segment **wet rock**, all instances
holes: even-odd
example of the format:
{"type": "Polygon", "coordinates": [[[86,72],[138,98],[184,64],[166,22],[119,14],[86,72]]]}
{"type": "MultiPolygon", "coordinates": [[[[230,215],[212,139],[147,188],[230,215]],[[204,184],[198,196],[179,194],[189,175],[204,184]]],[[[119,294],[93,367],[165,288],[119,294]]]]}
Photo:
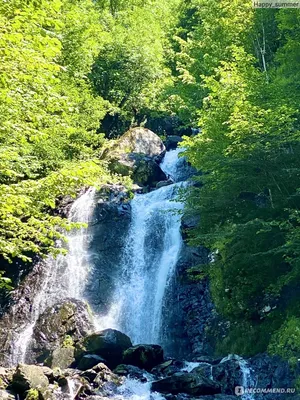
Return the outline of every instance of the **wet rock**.
{"type": "Polygon", "coordinates": [[[194,361],[197,362],[204,363],[208,363],[212,365],[216,365],[220,363],[221,362],[223,358],[222,357],[216,358],[212,356],[197,356],[199,357],[195,357],[194,361]]]}
{"type": "Polygon", "coordinates": [[[161,181],[156,184],[156,189],[160,189],[159,188],[171,185],[174,182],[171,179],[167,180],[161,181]]]}
{"type": "Polygon", "coordinates": [[[75,349],[71,346],[67,347],[61,347],[57,348],[52,352],[50,356],[45,362],[49,367],[53,369],[56,368],[65,369],[69,367],[73,364],[75,360],[74,353],[75,349]]]}
{"type": "Polygon", "coordinates": [[[213,376],[216,381],[220,382],[222,389],[222,393],[233,395],[235,394],[235,386],[241,386],[243,381],[243,373],[241,367],[241,361],[244,361],[238,356],[234,355],[230,355],[218,364],[213,366],[212,371],[213,376]]]}
{"type": "Polygon", "coordinates": [[[200,217],[197,215],[190,215],[186,214],[182,216],[181,223],[181,231],[184,238],[187,238],[188,233],[190,230],[195,228],[200,222],[200,217]]]}
{"type": "Polygon", "coordinates": [[[162,393],[172,393],[170,394],[186,393],[192,395],[210,395],[214,394],[221,393],[220,385],[216,382],[201,375],[190,373],[179,372],[161,380],[152,383],[151,391],[156,391],[162,393]]]}
{"type": "Polygon", "coordinates": [[[118,388],[123,382],[123,378],[118,376],[111,371],[107,366],[102,363],[100,363],[92,369],[84,372],[80,374],[81,378],[87,379],[90,385],[85,385],[85,388],[83,390],[85,395],[90,395],[88,396],[97,395],[112,397],[117,392],[118,388]]]}
{"type": "Polygon", "coordinates": [[[33,360],[39,363],[43,362],[50,356],[51,352],[60,347],[71,346],[91,332],[93,327],[88,309],[85,303],[74,299],[67,299],[48,308],[39,318],[34,329],[30,350],[33,360]]]}
{"type": "Polygon", "coordinates": [[[101,363],[98,364],[98,365],[93,368],[93,369],[97,374],[93,382],[97,384],[100,388],[103,384],[107,382],[111,382],[117,385],[119,385],[122,383],[122,379],[111,371],[105,364],[101,363]]]}
{"type": "Polygon", "coordinates": [[[103,358],[95,354],[86,354],[81,358],[79,363],[77,367],[80,370],[86,371],[87,370],[92,369],[92,368],[100,363],[104,363],[105,365],[106,361],[103,358]]]}
{"type": "Polygon", "coordinates": [[[161,377],[164,376],[169,376],[173,374],[181,371],[184,367],[184,362],[182,361],[175,360],[171,359],[171,360],[166,361],[163,363],[158,365],[150,371],[154,374],[161,377]]]}
{"type": "Polygon", "coordinates": [[[140,154],[132,154],[127,157],[134,162],[134,165],[132,177],[133,181],[139,185],[144,186],[148,186],[155,187],[159,181],[163,181],[167,178],[165,174],[160,167],[152,158],[139,155],[140,154]]]}
{"type": "MultiPolygon", "coordinates": [[[[296,377],[300,375],[300,368],[296,369],[293,371],[291,370],[287,361],[283,360],[277,356],[271,356],[265,353],[263,354],[259,354],[249,359],[248,362],[256,381],[256,386],[260,388],[281,388],[285,389],[292,388],[296,385],[293,382],[296,377]]],[[[268,394],[269,398],[272,399],[273,394],[268,394]]],[[[285,399],[285,395],[281,395],[280,399],[285,399]]],[[[288,396],[292,398],[291,394],[288,396]]]]}
{"type": "Polygon", "coordinates": [[[131,220],[131,208],[128,196],[128,193],[122,185],[105,185],[95,196],[95,206],[92,218],[94,222],[90,228],[91,235],[89,261],[91,266],[89,275],[85,291],[87,300],[92,310],[99,315],[106,315],[109,311],[116,285],[119,280],[122,266],[121,260],[122,258],[124,245],[131,220]]]}
{"type": "Polygon", "coordinates": [[[166,149],[167,151],[172,150],[177,148],[179,143],[183,141],[182,137],[180,136],[171,135],[167,137],[166,144],[166,149]]]}
{"type": "Polygon", "coordinates": [[[117,375],[122,376],[126,376],[129,378],[138,380],[141,382],[147,382],[147,377],[145,377],[145,371],[135,366],[131,365],[120,364],[115,368],[113,372],[117,375]]]}
{"type": "Polygon", "coordinates": [[[42,368],[38,366],[32,365],[19,364],[13,376],[12,383],[12,389],[19,394],[23,394],[27,391],[31,389],[35,389],[41,392],[48,388],[49,382],[47,378],[44,374],[42,368]]]}
{"type": "Polygon", "coordinates": [[[154,367],[159,364],[163,362],[164,357],[163,356],[163,350],[161,346],[155,345],[137,345],[126,350],[123,355],[123,363],[133,365],[146,370],[149,371],[154,367]]]}
{"type": "Polygon", "coordinates": [[[122,362],[123,352],[132,346],[130,338],[126,335],[116,330],[112,329],[107,329],[102,331],[95,333],[85,337],[77,346],[77,361],[80,362],[81,358],[85,355],[90,354],[94,354],[104,358],[107,364],[110,368],[114,368],[122,362]]]}

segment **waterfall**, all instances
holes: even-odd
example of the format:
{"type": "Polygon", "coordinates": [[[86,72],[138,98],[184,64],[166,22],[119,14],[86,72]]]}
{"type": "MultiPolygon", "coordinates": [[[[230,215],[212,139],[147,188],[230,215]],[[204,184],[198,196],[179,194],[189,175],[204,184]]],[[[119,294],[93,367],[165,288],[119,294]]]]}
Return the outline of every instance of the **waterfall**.
{"type": "MultiPolygon", "coordinates": [[[[45,275],[40,288],[34,299],[31,310],[30,321],[23,326],[20,333],[15,333],[13,340],[12,349],[10,357],[10,364],[15,365],[20,362],[25,362],[27,349],[29,345],[35,325],[41,313],[48,307],[53,305],[58,301],[68,298],[75,298],[84,301],[84,289],[89,272],[88,253],[88,245],[90,238],[90,231],[83,227],[71,231],[66,234],[68,245],[68,253],[66,256],[62,255],[57,256],[57,258],[49,257],[44,262],[45,275]]],[[[69,213],[69,220],[73,222],[89,223],[93,212],[95,188],[91,188],[74,202],[69,213]]],[[[61,245],[58,241],[57,246],[61,245]]]]}
{"type": "MultiPolygon", "coordinates": [[[[180,229],[180,216],[178,212],[183,208],[183,204],[175,200],[179,190],[185,183],[177,182],[145,194],[137,194],[131,202],[132,212],[132,219],[122,259],[122,276],[115,292],[110,311],[107,316],[98,318],[98,325],[99,329],[111,327],[121,330],[131,337],[133,343],[161,343],[162,312],[165,293],[175,269],[182,244],[180,229]]],[[[176,182],[182,166],[182,160],[178,156],[180,149],[167,152],[161,167],[166,174],[176,182]]]]}
{"type": "MultiPolygon", "coordinates": [[[[146,194],[137,194],[131,202],[132,210],[132,220],[122,258],[121,274],[108,316],[98,316],[96,322],[99,329],[110,328],[116,328],[129,335],[134,343],[161,343],[162,314],[165,293],[175,269],[182,243],[180,228],[180,216],[178,212],[183,208],[183,204],[175,200],[178,192],[186,183],[180,181],[183,175],[184,167],[183,159],[178,158],[178,154],[183,150],[178,149],[167,152],[161,166],[164,171],[175,183],[165,186],[146,194]]],[[[11,365],[21,362],[25,362],[27,349],[29,345],[35,325],[40,315],[45,309],[66,298],[73,298],[85,301],[85,287],[90,274],[89,249],[89,243],[92,238],[91,230],[84,227],[66,233],[68,244],[68,252],[66,256],[60,254],[57,258],[49,257],[44,262],[45,272],[40,289],[36,294],[32,305],[30,319],[14,336],[10,360],[11,365]]],[[[88,223],[91,219],[94,209],[94,189],[90,189],[73,203],[69,213],[69,221],[88,223]]]]}

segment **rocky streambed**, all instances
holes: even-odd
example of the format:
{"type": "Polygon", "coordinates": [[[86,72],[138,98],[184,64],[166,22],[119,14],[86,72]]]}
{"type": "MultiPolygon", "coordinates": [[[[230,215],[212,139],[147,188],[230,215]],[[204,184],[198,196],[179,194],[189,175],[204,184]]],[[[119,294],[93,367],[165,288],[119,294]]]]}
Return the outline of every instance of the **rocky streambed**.
{"type": "MultiPolygon", "coordinates": [[[[278,359],[262,355],[246,360],[236,355],[230,355],[225,358],[215,358],[207,356],[197,357],[198,361],[186,361],[165,357],[163,348],[159,345],[141,344],[133,346],[130,338],[123,333],[110,328],[99,332],[94,332],[93,320],[86,305],[77,300],[69,299],[50,307],[40,317],[36,324],[26,358],[33,364],[20,364],[12,368],[0,368],[0,399],[39,400],[102,400],[106,399],[157,400],[161,399],[172,400],[231,400],[236,399],[236,387],[289,388],[293,378],[287,364],[278,359]]],[[[291,399],[295,400],[300,398],[295,394],[243,395],[241,399],[291,399]]]]}

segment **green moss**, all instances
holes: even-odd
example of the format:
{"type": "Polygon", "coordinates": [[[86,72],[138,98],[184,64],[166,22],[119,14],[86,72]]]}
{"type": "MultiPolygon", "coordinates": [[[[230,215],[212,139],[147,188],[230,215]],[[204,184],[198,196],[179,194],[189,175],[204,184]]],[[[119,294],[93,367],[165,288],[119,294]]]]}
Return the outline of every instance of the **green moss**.
{"type": "Polygon", "coordinates": [[[300,392],[300,376],[296,378],[294,384],[297,392],[300,392]]]}
{"type": "Polygon", "coordinates": [[[69,347],[74,347],[74,343],[73,339],[70,335],[66,335],[62,344],[62,347],[68,348],[69,347]]]}
{"type": "Polygon", "coordinates": [[[38,390],[34,389],[30,389],[27,393],[25,400],[39,400],[39,394],[38,390]]]}
{"type": "Polygon", "coordinates": [[[225,338],[220,334],[218,337],[216,345],[216,355],[220,355],[222,356],[230,353],[239,354],[243,356],[252,356],[258,353],[265,352],[270,341],[272,333],[280,326],[280,321],[269,319],[259,323],[255,322],[241,321],[231,324],[225,338]]]}
{"type": "Polygon", "coordinates": [[[300,352],[300,318],[295,317],[291,317],[286,320],[278,330],[274,333],[272,337],[269,345],[268,350],[271,354],[278,355],[285,359],[289,362],[292,367],[296,367],[297,365],[300,352]]]}
{"type": "Polygon", "coordinates": [[[204,280],[208,275],[207,268],[207,266],[203,265],[199,265],[201,266],[195,266],[187,270],[187,276],[189,280],[197,282],[204,280]]]}
{"type": "Polygon", "coordinates": [[[2,378],[0,376],[0,389],[5,389],[6,385],[2,378]]]}

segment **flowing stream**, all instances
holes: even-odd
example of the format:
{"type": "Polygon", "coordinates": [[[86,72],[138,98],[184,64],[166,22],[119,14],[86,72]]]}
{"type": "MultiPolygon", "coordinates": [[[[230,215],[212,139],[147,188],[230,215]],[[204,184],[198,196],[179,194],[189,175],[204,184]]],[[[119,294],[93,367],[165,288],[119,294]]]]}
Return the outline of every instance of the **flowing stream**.
{"type": "MultiPolygon", "coordinates": [[[[97,324],[99,328],[113,327],[124,332],[132,339],[133,343],[150,343],[161,344],[162,313],[165,293],[176,266],[182,243],[180,228],[180,216],[178,211],[182,209],[183,204],[175,200],[179,190],[185,183],[177,182],[145,194],[140,194],[135,196],[131,203],[132,211],[132,219],[122,259],[122,276],[116,290],[110,311],[105,318],[100,317],[97,324]]],[[[182,164],[178,156],[179,150],[174,150],[167,153],[161,167],[166,174],[176,181],[178,174],[177,166],[182,164]]]]}

